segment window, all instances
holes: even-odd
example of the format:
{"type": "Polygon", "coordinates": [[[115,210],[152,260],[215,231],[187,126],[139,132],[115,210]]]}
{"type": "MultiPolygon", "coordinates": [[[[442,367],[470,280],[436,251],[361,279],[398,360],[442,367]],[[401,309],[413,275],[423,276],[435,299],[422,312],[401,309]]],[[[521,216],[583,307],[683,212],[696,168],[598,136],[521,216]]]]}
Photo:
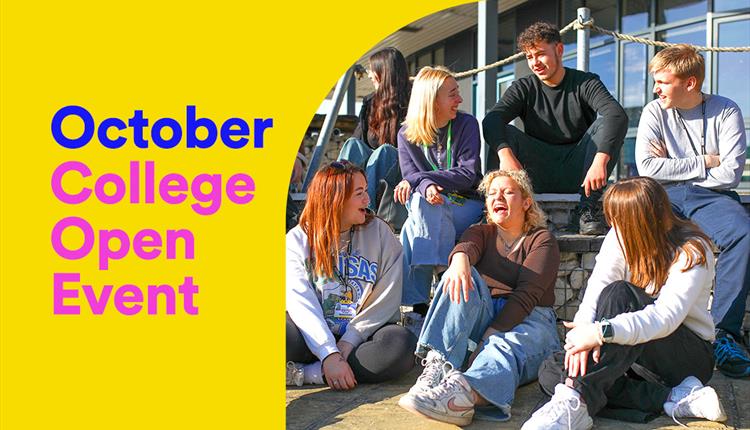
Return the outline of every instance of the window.
{"type": "MultiPolygon", "coordinates": [[[[744,116],[746,127],[750,127],[750,88],[746,78],[750,69],[750,52],[727,52],[717,54],[718,59],[717,70],[717,93],[730,98],[737,103],[744,116]]],[[[750,19],[721,22],[718,26],[718,46],[745,46],[750,45],[750,19]]]]}
{"type": "Polygon", "coordinates": [[[440,47],[434,50],[434,65],[445,65],[445,52],[444,47],[440,47]]]}
{"type": "Polygon", "coordinates": [[[612,95],[616,98],[616,88],[615,81],[616,77],[615,68],[615,45],[612,43],[596,48],[590,51],[589,66],[589,70],[599,76],[602,82],[612,95]]]}
{"type": "MultiPolygon", "coordinates": [[[[602,0],[585,2],[580,0],[564,0],[562,8],[562,20],[560,26],[561,28],[577,18],[577,9],[581,7],[588,7],[596,25],[607,29],[616,30],[616,20],[617,4],[616,0],[602,0]]],[[[574,52],[576,48],[577,32],[573,29],[563,35],[563,42],[565,46],[565,52],[574,52]]],[[[590,31],[590,44],[592,45],[613,39],[611,36],[602,34],[595,31],[590,31]]]]}
{"type": "Polygon", "coordinates": [[[673,23],[681,20],[705,16],[707,12],[707,4],[706,0],[693,1],[677,0],[657,0],[657,24],[673,23]]]}
{"type": "Polygon", "coordinates": [[[623,46],[622,70],[623,78],[623,86],[621,102],[629,118],[629,127],[637,127],[642,109],[646,102],[647,54],[647,49],[645,45],[634,43],[628,43],[623,46]]]}
{"type": "Polygon", "coordinates": [[[649,24],[649,9],[650,9],[648,0],[622,0],[622,6],[621,31],[624,33],[631,33],[646,29],[649,24]]]}
{"type": "Polygon", "coordinates": [[[750,8],[750,0],[714,0],[714,12],[724,12],[734,10],[738,10],[750,8]]]}

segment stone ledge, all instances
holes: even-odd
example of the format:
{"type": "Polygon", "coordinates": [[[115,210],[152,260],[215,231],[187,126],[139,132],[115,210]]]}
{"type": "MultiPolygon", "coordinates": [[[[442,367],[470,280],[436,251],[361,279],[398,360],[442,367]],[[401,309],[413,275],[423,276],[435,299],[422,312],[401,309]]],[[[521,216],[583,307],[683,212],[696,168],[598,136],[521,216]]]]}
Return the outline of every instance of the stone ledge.
{"type": "Polygon", "coordinates": [[[591,236],[576,234],[559,233],[555,235],[561,252],[573,252],[577,253],[594,252],[598,253],[603,242],[605,236],[591,236]]]}

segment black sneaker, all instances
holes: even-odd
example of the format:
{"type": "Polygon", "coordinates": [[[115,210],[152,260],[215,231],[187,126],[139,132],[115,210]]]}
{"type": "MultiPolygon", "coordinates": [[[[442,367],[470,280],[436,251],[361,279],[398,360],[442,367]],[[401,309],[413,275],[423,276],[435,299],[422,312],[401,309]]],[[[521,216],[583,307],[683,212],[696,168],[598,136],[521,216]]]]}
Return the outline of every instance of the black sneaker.
{"type": "Polygon", "coordinates": [[[605,235],[608,229],[601,209],[596,208],[592,208],[589,206],[583,206],[580,211],[579,224],[579,234],[584,235],[592,235],[596,236],[601,235],[605,235]]]}
{"type": "Polygon", "coordinates": [[[716,339],[713,344],[715,361],[717,369],[726,376],[734,378],[740,378],[750,376],[750,358],[744,348],[737,343],[732,335],[721,329],[717,330],[716,339]]]}

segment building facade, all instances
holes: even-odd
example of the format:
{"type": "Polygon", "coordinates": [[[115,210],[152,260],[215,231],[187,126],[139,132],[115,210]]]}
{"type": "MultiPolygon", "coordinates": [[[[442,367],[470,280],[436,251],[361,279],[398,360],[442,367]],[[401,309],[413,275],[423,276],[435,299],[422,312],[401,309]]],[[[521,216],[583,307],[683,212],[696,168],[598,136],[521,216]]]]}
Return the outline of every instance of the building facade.
{"type": "MultiPolygon", "coordinates": [[[[506,58],[516,52],[515,40],[517,35],[531,23],[542,20],[558,24],[561,28],[576,18],[576,11],[580,6],[589,8],[596,25],[614,31],[653,40],[702,46],[750,46],[750,0],[530,0],[498,13],[498,59],[506,58]]],[[[637,127],[642,107],[654,98],[652,81],[647,72],[647,64],[659,48],[640,43],[623,41],[591,30],[589,70],[599,75],[604,84],[625,109],[629,117],[629,129],[616,173],[619,178],[637,174],[634,157],[634,145],[637,127]]],[[[730,97],[739,105],[743,113],[746,129],[750,134],[750,52],[715,53],[705,52],[706,74],[703,91],[730,97]]],[[[475,68],[477,64],[477,28],[475,26],[410,53],[405,52],[412,76],[424,65],[443,64],[457,72],[475,68]]],[[[497,97],[515,80],[531,73],[523,60],[501,67],[497,74],[497,97]]],[[[476,97],[476,75],[460,80],[465,110],[477,114],[476,97]]],[[[564,65],[576,68],[576,31],[570,31],[562,38],[565,44],[564,65]]],[[[750,163],[746,163],[740,191],[750,191],[750,163]]]]}

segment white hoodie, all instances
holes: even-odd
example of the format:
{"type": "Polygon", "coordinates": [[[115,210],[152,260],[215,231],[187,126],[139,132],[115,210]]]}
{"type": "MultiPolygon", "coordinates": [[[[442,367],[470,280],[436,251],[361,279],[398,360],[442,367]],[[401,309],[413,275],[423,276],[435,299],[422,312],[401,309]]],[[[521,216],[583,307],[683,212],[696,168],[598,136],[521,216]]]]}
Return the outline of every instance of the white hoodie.
{"type": "MultiPolygon", "coordinates": [[[[714,324],[708,309],[708,303],[715,270],[715,260],[710,247],[706,243],[706,264],[697,265],[683,272],[687,258],[683,250],[669,269],[667,279],[653,303],[638,311],[621,314],[609,320],[615,333],[611,343],[627,345],[636,345],[668,336],[682,323],[705,341],[714,341],[714,324]]],[[[631,276],[624,256],[617,239],[614,229],[610,229],[596,258],[596,264],[589,279],[583,299],[574,318],[575,322],[594,322],[598,299],[603,289],[611,283],[620,280],[629,281],[631,276]]],[[[651,294],[654,286],[648,285],[646,292],[651,294]]]]}
{"type": "Polygon", "coordinates": [[[302,334],[309,349],[321,360],[333,353],[338,352],[334,335],[356,347],[370,337],[375,331],[386,323],[398,321],[402,296],[402,248],[388,225],[382,220],[374,217],[367,225],[355,227],[352,237],[351,255],[347,255],[348,231],[341,234],[340,242],[343,246],[336,267],[341,276],[319,277],[313,274],[308,237],[299,225],[288,232],[286,238],[286,308],[292,320],[302,334]],[[342,279],[347,282],[348,287],[343,286],[342,279]]]}

